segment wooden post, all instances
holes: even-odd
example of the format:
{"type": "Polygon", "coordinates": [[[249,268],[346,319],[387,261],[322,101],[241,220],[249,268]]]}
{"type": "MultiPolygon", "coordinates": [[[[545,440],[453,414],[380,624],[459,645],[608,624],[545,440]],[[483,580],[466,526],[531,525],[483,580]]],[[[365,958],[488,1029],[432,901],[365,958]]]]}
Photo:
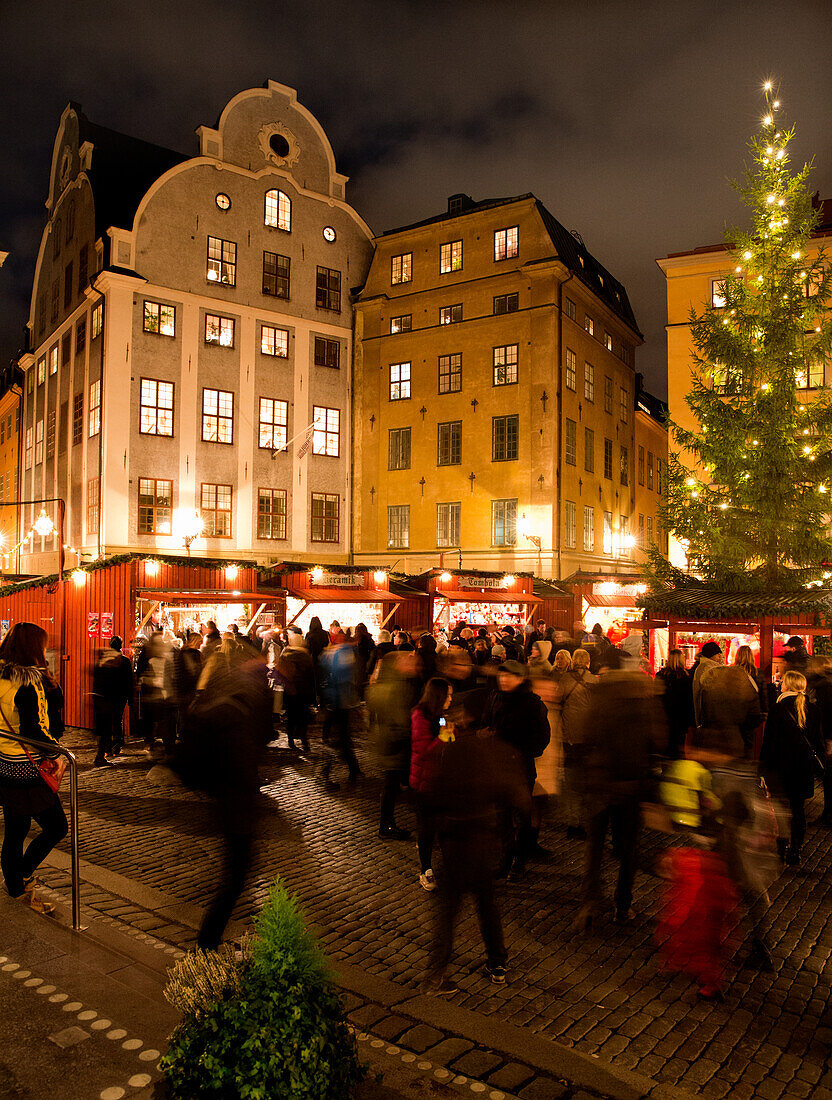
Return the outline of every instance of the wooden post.
{"type": "Polygon", "coordinates": [[[760,672],[767,677],[767,683],[772,679],[774,620],[772,616],[762,616],[759,621],[760,637],[760,672]]]}

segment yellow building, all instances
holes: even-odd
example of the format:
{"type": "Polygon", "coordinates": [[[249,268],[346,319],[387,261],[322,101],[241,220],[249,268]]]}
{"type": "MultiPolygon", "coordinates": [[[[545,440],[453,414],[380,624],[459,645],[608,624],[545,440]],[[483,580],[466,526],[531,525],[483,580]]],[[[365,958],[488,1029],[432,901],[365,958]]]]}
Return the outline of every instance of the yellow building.
{"type": "Polygon", "coordinates": [[[373,562],[416,573],[444,560],[470,568],[534,572],[547,577],[564,578],[578,569],[614,571],[622,558],[630,567],[636,510],[635,349],[643,342],[624,287],[530,193],[519,197],[477,202],[462,194],[450,197],[446,214],[378,236],[368,279],[356,299],[355,366],[353,412],[355,515],[353,549],[356,563],[373,562]]]}
{"type": "Polygon", "coordinates": [[[665,485],[668,444],[666,423],[667,405],[640,388],[636,391],[635,414],[636,472],[634,524],[634,533],[636,537],[635,560],[640,563],[647,560],[649,549],[655,542],[663,552],[667,550],[667,537],[660,525],[660,511],[665,485]]]}
{"type": "MultiPolygon", "coordinates": [[[[699,246],[691,251],[671,253],[657,262],[666,277],[667,291],[668,402],[670,418],[684,428],[693,431],[698,430],[698,425],[685,399],[690,390],[693,344],[690,328],[690,309],[700,314],[708,302],[718,307],[721,303],[721,282],[734,268],[726,244],[699,246]]],[[[814,201],[820,217],[819,224],[807,253],[807,258],[816,257],[818,250],[832,243],[832,199],[814,201]]],[[[832,384],[832,367],[828,363],[812,377],[803,380],[808,400],[818,388],[832,384]]],[[[682,568],[686,565],[685,555],[678,543],[670,539],[671,560],[682,568]]]]}
{"type": "MultiPolygon", "coordinates": [[[[0,555],[7,553],[15,547],[19,537],[19,509],[6,503],[18,500],[19,466],[19,437],[21,390],[16,370],[10,367],[0,377],[0,555]]],[[[18,572],[19,554],[15,553],[8,558],[0,556],[0,572],[18,572]]]]}

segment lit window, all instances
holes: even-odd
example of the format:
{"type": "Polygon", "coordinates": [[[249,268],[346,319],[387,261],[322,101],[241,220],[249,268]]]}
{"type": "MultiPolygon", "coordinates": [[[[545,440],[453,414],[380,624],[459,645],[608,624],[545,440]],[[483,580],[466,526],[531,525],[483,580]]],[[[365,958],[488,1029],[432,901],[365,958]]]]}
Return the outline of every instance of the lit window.
{"type": "Polygon", "coordinates": [[[409,547],[409,525],[410,509],[409,505],[395,505],[387,507],[387,547],[400,549],[409,547]]]}
{"type": "Polygon", "coordinates": [[[96,380],[89,386],[89,410],[88,433],[89,437],[94,437],[99,433],[100,429],[101,405],[101,384],[100,380],[96,380]]]}
{"type": "Polygon", "coordinates": [[[584,506],[584,514],[583,537],[584,550],[590,552],[594,551],[594,508],[591,506],[584,506]]]}
{"type": "Polygon", "coordinates": [[[519,294],[516,292],[506,294],[493,297],[493,314],[498,315],[515,312],[519,309],[519,294]]]}
{"type": "Polygon", "coordinates": [[[461,508],[461,502],[437,503],[437,528],[436,543],[438,548],[451,548],[460,546],[461,508]]]}
{"type": "Polygon", "coordinates": [[[206,538],[215,537],[230,537],[232,532],[232,485],[203,483],[201,487],[201,502],[200,511],[204,527],[202,532],[206,538]]]}
{"type": "Polygon", "coordinates": [[[391,283],[393,285],[410,282],[412,278],[412,253],[406,253],[391,257],[391,283]]]}
{"type": "Polygon", "coordinates": [[[144,305],[143,330],[147,332],[170,336],[175,336],[175,307],[145,300],[144,305]]]}
{"type": "Polygon", "coordinates": [[[234,334],[235,324],[234,319],[209,313],[205,317],[205,343],[232,348],[234,344],[234,334]]]}
{"type": "Polygon", "coordinates": [[[92,312],[91,325],[91,331],[90,338],[94,339],[99,336],[102,330],[103,318],[103,304],[99,302],[94,308],[92,312]]]}
{"type": "Polygon", "coordinates": [[[388,457],[388,470],[406,470],[411,468],[411,431],[410,427],[389,430],[388,457]]]}
{"type": "Polygon", "coordinates": [[[594,335],[594,319],[587,314],[585,314],[584,323],[584,327],[586,332],[590,335],[594,335]]]}
{"type": "Polygon", "coordinates": [[[395,334],[407,331],[411,331],[412,327],[412,315],[404,315],[396,317],[391,317],[390,330],[391,334],[395,334]]]}
{"type": "Polygon", "coordinates": [[[259,408],[259,447],[265,449],[276,451],[286,448],[288,436],[288,401],[260,397],[259,408]]]}
{"type": "Polygon", "coordinates": [[[568,318],[574,321],[576,318],[576,304],[569,298],[565,296],[564,303],[564,310],[568,318]]]}
{"type": "Polygon", "coordinates": [[[517,257],[519,252],[519,230],[517,226],[507,228],[494,231],[494,261],[500,261],[505,259],[517,257]]]}
{"type": "Polygon", "coordinates": [[[141,382],[140,395],[140,433],[145,434],[171,437],[173,433],[174,399],[174,383],[143,378],[141,382]]]}
{"type": "Polygon", "coordinates": [[[259,488],[258,496],[257,537],[261,539],[283,540],[287,538],[287,491],[268,488],[259,488]]]}
{"type": "Polygon", "coordinates": [[[340,410],[332,408],[313,406],[313,453],[317,455],[324,455],[338,457],[340,452],[340,410]]]}
{"type": "Polygon", "coordinates": [[[25,438],[25,456],[24,465],[26,469],[30,469],[33,464],[33,443],[34,433],[32,427],[26,429],[25,438]]]}
{"type": "Polygon", "coordinates": [[[269,227],[277,228],[288,232],[291,231],[291,199],[282,191],[273,188],[265,193],[265,207],[264,224],[269,227]]]}
{"type": "Polygon", "coordinates": [[[262,292],[267,295],[273,296],[281,299],[288,300],[290,296],[290,282],[291,262],[289,257],[264,250],[263,259],[262,292]]]}
{"type": "Polygon", "coordinates": [[[584,468],[587,473],[594,473],[594,432],[592,429],[585,427],[585,459],[584,468]]]}
{"type": "Polygon", "coordinates": [[[724,308],[726,304],[725,287],[725,283],[723,279],[711,279],[710,288],[711,304],[713,308],[719,309],[724,308]]]}
{"type": "Polygon", "coordinates": [[[316,366],[320,366],[332,369],[339,369],[340,365],[340,345],[337,340],[316,336],[314,339],[314,362],[316,366]]]}
{"type": "Polygon", "coordinates": [[[462,304],[456,304],[447,306],[440,307],[440,324],[447,324],[461,322],[463,317],[463,313],[462,304]]]}
{"type": "Polygon", "coordinates": [[[446,273],[462,270],[462,241],[458,240],[451,242],[447,242],[440,245],[440,273],[446,273]]]}
{"type": "Polygon", "coordinates": [[[237,246],[235,242],[226,240],[209,235],[207,239],[207,277],[208,281],[230,286],[234,286],[236,282],[236,266],[237,246]]]}
{"type": "Polygon", "coordinates": [[[568,418],[565,421],[564,444],[564,458],[567,465],[575,466],[577,463],[577,425],[575,421],[568,418]]]}
{"type": "Polygon", "coordinates": [[[800,370],[796,373],[796,384],[798,389],[812,389],[824,387],[824,361],[811,361],[808,366],[808,376],[806,369],[800,370]]]}
{"type": "Polygon", "coordinates": [[[608,554],[612,554],[613,546],[612,513],[604,510],[603,517],[603,553],[608,554]]]}
{"type": "Polygon", "coordinates": [[[512,345],[493,347],[493,385],[498,386],[518,383],[518,345],[512,345]]]}
{"type": "Polygon", "coordinates": [[[411,395],[411,362],[404,363],[390,364],[389,369],[389,397],[390,401],[409,399],[411,395]]]}
{"type": "Polygon", "coordinates": [[[565,371],[565,384],[568,389],[576,391],[576,353],[567,347],[565,358],[566,362],[565,371]]]}
{"type": "Polygon", "coordinates": [[[449,355],[440,356],[438,360],[439,370],[439,394],[447,393],[460,392],[462,388],[462,377],[461,352],[449,355]]]}
{"type": "Polygon", "coordinates": [[[138,495],[138,534],[159,534],[168,535],[172,533],[172,481],[140,477],[138,495]]]}
{"type": "Polygon", "coordinates": [[[49,376],[57,374],[59,363],[59,346],[56,342],[49,350],[49,376]]]}
{"type": "Polygon", "coordinates": [[[575,549],[576,545],[576,506],[575,502],[567,500],[564,503],[564,544],[566,549],[575,549]]]}
{"type": "Polygon", "coordinates": [[[519,445],[519,417],[516,413],[512,415],[492,417],[492,461],[509,461],[518,459],[519,445]]]}
{"type": "Polygon", "coordinates": [[[629,534],[629,520],[627,516],[621,515],[619,527],[619,553],[623,556],[630,557],[629,534]]]}
{"type": "Polygon", "coordinates": [[[605,336],[604,340],[605,346],[611,353],[613,350],[613,337],[609,332],[605,332],[605,336]]]}
{"type": "Polygon", "coordinates": [[[284,358],[288,358],[289,350],[289,332],[285,329],[263,324],[261,328],[261,354],[284,358]]]}
{"type": "Polygon", "coordinates": [[[457,465],[461,463],[462,422],[458,421],[439,423],[437,429],[437,466],[457,465]]]}
{"type": "Polygon", "coordinates": [[[492,501],[492,546],[514,546],[516,542],[517,510],[517,499],[501,499],[492,501]]]}
{"type": "Polygon", "coordinates": [[[334,494],[311,493],[311,541],[320,542],[337,543],[339,539],[340,497],[334,494]]]}
{"type": "Polygon", "coordinates": [[[234,396],[233,392],[207,388],[203,388],[202,409],[202,428],[201,439],[206,442],[228,444],[233,443],[233,414],[234,396]]]}
{"type": "Polygon", "coordinates": [[[87,518],[86,526],[87,534],[95,534],[98,532],[99,518],[99,479],[96,477],[87,480],[87,518]]]}
{"type": "Polygon", "coordinates": [[[589,403],[594,403],[594,366],[585,360],[584,377],[584,397],[589,403]]]}

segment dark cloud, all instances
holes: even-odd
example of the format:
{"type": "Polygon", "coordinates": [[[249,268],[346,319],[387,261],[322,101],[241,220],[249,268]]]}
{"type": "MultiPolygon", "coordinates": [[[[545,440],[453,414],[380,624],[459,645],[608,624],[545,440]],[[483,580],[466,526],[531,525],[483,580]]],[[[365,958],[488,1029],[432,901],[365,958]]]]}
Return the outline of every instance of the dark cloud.
{"type": "Polygon", "coordinates": [[[376,231],[411,222],[443,210],[447,195],[462,190],[477,198],[533,191],[627,287],[648,342],[639,359],[654,387],[663,388],[665,296],[655,257],[721,239],[723,225],[742,215],[727,179],[741,174],[746,139],[760,119],[760,82],[771,73],[782,81],[784,104],[798,124],[798,154],[816,158],[815,187],[832,196],[832,159],[827,133],[832,87],[824,78],[830,43],[826,2],[590,0],[586,3],[401,0],[222,2],[215,0],[30,2],[3,6],[4,61],[0,77],[5,112],[0,120],[0,148],[4,149],[0,219],[0,247],[13,253],[0,275],[0,361],[13,354],[27,313],[29,289],[43,220],[52,144],[61,111],[69,99],[79,101],[91,120],[185,152],[195,150],[195,127],[213,123],[230,96],[269,77],[298,88],[300,99],[318,116],[332,140],[340,168],[352,176],[350,199],[376,231]]]}

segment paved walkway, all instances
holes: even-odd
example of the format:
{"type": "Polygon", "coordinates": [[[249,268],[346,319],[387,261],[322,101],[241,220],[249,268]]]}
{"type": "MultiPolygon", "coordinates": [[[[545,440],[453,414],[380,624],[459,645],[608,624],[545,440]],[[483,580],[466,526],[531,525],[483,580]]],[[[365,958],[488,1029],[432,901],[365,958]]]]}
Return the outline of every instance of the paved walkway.
{"type": "MultiPolygon", "coordinates": [[[[769,975],[742,968],[743,947],[723,1005],[700,1004],[689,981],[661,973],[653,945],[662,882],[646,871],[638,875],[634,903],[638,916],[623,929],[604,918],[587,936],[576,937],[570,929],[579,905],[582,848],[556,823],[541,838],[554,855],[521,885],[499,888],[511,958],[508,985],[496,988],[483,976],[480,937],[472,913],[459,924],[455,975],[462,989],[451,1005],[497,1027],[509,1025],[607,1065],[703,1096],[775,1099],[782,1096],[832,1098],[832,1073],[826,1068],[832,1033],[832,1014],[827,1010],[832,972],[832,884],[827,871],[832,855],[832,833],[810,826],[802,867],[784,873],[772,890],[772,936],[778,971],[769,975]]],[[[414,998],[425,969],[435,895],[426,895],[418,886],[414,844],[378,841],[376,834],[380,781],[368,778],[353,791],[328,795],[313,777],[313,765],[279,749],[269,749],[262,771],[262,815],[256,867],[234,916],[243,922],[258,909],[274,876],[280,874],[303,901],[331,959],[414,998]]],[[[161,889],[184,908],[203,906],[219,873],[221,851],[208,801],[195,794],[150,783],[146,758],[134,755],[113,769],[88,771],[81,777],[83,858],[144,887],[161,889]]],[[[165,913],[142,917],[149,931],[167,941],[187,943],[187,926],[172,919],[170,906],[165,913]]],[[[643,863],[648,868],[664,838],[647,834],[643,863]]],[[[400,824],[413,825],[409,809],[402,810],[400,824]]],[[[518,1085],[520,1097],[561,1094],[526,1092],[518,1085]]],[[[373,763],[358,750],[369,772],[373,763]]],[[[399,1040],[394,1030],[381,1038],[399,1040]]]]}

